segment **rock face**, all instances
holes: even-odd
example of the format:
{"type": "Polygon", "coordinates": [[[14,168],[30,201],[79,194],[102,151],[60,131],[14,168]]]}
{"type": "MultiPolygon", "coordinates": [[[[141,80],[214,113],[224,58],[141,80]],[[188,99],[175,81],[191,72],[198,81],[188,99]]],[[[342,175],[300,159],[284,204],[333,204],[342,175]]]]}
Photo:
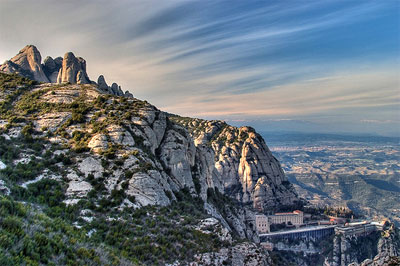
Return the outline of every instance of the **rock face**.
{"type": "MultiPolygon", "coordinates": [[[[0,65],[0,71],[7,73],[17,73],[23,76],[39,82],[50,83],[90,84],[95,83],[89,79],[86,69],[86,62],[82,57],[77,57],[71,52],[65,53],[64,58],[60,57],[54,58],[47,56],[42,65],[41,60],[41,54],[35,46],[31,45],[27,45],[16,56],[0,65]]],[[[101,75],[98,80],[98,85],[101,92],[113,95],[131,98],[134,96],[129,91],[123,92],[119,85],[114,82],[110,88],[105,81],[104,77],[101,75]]]]}
{"type": "Polygon", "coordinates": [[[103,91],[107,91],[109,88],[109,86],[107,84],[103,75],[101,75],[98,77],[98,81],[97,81],[99,89],[103,91]]]}
{"type": "Polygon", "coordinates": [[[251,127],[244,127],[238,128],[230,126],[221,121],[207,121],[199,119],[195,119],[175,117],[171,117],[171,119],[187,128],[194,140],[198,154],[197,158],[199,175],[201,180],[205,180],[208,186],[217,188],[222,192],[244,203],[250,203],[255,208],[261,211],[268,210],[284,205],[293,205],[298,199],[294,189],[285,176],[279,163],[271,153],[261,136],[256,133],[251,127]]]}
{"type": "Polygon", "coordinates": [[[52,57],[48,56],[47,56],[44,61],[44,71],[46,75],[51,83],[57,83],[57,79],[60,68],[61,69],[63,61],[62,57],[58,57],[54,59],[52,57]]]}
{"type": "Polygon", "coordinates": [[[329,266],[370,266],[393,265],[397,265],[400,261],[400,235],[397,229],[392,224],[390,227],[382,232],[377,232],[367,236],[348,236],[336,235],[333,241],[333,255],[331,259],[326,258],[324,265],[329,266]]]}
{"type": "Polygon", "coordinates": [[[397,229],[392,225],[390,229],[386,231],[384,231],[381,237],[378,242],[377,246],[377,250],[378,254],[374,258],[365,260],[358,264],[355,262],[348,265],[351,266],[369,266],[392,265],[400,265],[400,248],[399,244],[400,236],[397,229]]]}
{"type": "Polygon", "coordinates": [[[82,84],[89,84],[90,82],[86,72],[86,62],[83,58],[79,57],[75,57],[72,52],[69,52],[64,55],[63,63],[62,61],[62,66],[58,74],[57,83],[61,83],[82,84]]]}
{"type": "Polygon", "coordinates": [[[49,82],[48,78],[44,72],[41,62],[41,57],[40,53],[36,47],[32,45],[28,45],[21,49],[18,54],[11,59],[5,62],[4,64],[0,65],[0,71],[8,73],[18,73],[31,79],[36,80],[40,82],[49,82]]]}
{"type": "Polygon", "coordinates": [[[196,260],[189,265],[229,265],[242,266],[246,265],[251,266],[263,266],[274,265],[267,251],[254,244],[248,243],[243,243],[227,248],[222,248],[220,251],[216,252],[200,254],[195,256],[196,260]]]}

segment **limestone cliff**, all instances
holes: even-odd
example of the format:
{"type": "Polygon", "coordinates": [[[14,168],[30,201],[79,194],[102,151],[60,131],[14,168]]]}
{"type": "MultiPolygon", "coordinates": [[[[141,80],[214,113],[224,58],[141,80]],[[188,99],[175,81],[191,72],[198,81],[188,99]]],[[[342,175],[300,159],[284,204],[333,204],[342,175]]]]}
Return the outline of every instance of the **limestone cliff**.
{"type": "Polygon", "coordinates": [[[386,224],[386,229],[383,231],[374,232],[368,235],[350,236],[336,235],[333,240],[333,250],[332,257],[326,257],[324,265],[327,266],[369,266],[392,265],[396,265],[396,262],[400,262],[400,235],[398,230],[393,224],[389,226],[386,224]]]}
{"type": "Polygon", "coordinates": [[[170,119],[182,125],[188,129],[194,140],[198,155],[197,164],[200,179],[206,182],[207,187],[214,187],[243,203],[251,204],[254,208],[260,211],[275,209],[287,205],[293,205],[298,199],[297,195],[293,187],[288,181],[279,163],[270,151],[262,137],[249,127],[244,127],[238,128],[230,126],[222,121],[209,121],[198,119],[184,118],[176,116],[171,116],[170,119]]]}

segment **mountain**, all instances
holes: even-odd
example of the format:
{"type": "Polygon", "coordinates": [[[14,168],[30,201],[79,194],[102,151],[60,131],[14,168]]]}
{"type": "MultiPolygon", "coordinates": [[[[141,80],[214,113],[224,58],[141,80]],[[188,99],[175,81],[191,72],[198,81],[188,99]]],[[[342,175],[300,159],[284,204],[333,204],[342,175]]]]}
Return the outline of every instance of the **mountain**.
{"type": "MultiPolygon", "coordinates": [[[[39,263],[66,264],[67,258],[85,263],[94,263],[88,256],[77,256],[80,246],[99,260],[102,255],[107,262],[117,253],[121,263],[135,262],[144,263],[202,260],[209,260],[208,254],[218,252],[229,261],[241,264],[245,260],[254,260],[254,265],[268,265],[270,261],[267,251],[248,241],[259,242],[255,227],[255,212],[295,207],[300,201],[293,187],[287,180],[278,161],[273,157],[261,136],[249,127],[235,128],[224,122],[185,118],[163,112],[147,102],[122,93],[116,83],[109,87],[101,75],[97,83],[90,81],[86,71],[86,62],[69,52],[62,58],[48,58],[41,65],[41,55],[34,46],[27,46],[15,57],[1,65],[0,70],[15,74],[0,73],[0,157],[2,169],[0,175],[1,208],[4,216],[12,222],[9,234],[4,236],[9,242],[15,244],[31,234],[40,234],[46,243],[53,243],[50,238],[61,223],[70,233],[63,236],[63,247],[76,251],[56,261],[54,257],[61,250],[49,247],[47,251],[25,248],[18,245],[0,252],[2,264],[38,261],[35,254],[45,259],[39,263]],[[55,226],[44,232],[39,225],[44,222],[55,226]],[[106,245],[104,253],[94,248],[100,245],[106,245]],[[17,213],[6,206],[16,206],[22,213],[17,213]],[[71,246],[70,239],[78,239],[79,244],[71,246]],[[157,246],[163,248],[164,254],[154,250],[157,246]],[[173,251],[183,246],[190,251],[173,251]],[[127,230],[123,235],[117,234],[121,230],[127,230]]],[[[34,240],[26,240],[26,245],[41,246],[34,240]]],[[[8,220],[1,219],[0,223],[4,225],[8,220]]]]}
{"type": "MultiPolygon", "coordinates": [[[[269,251],[262,247],[255,226],[255,213],[301,208],[303,203],[286,177],[277,159],[272,155],[263,138],[250,127],[233,127],[222,121],[213,121],[184,117],[164,112],[149,103],[122,92],[117,84],[108,86],[102,75],[95,84],[86,74],[86,61],[68,52],[63,58],[46,58],[42,65],[40,54],[34,46],[26,46],[17,56],[0,66],[2,70],[15,73],[0,73],[0,265],[314,265],[324,259],[319,253],[309,256],[301,251],[310,244],[306,243],[292,252],[269,251]]],[[[373,250],[366,255],[346,258],[349,263],[376,256],[376,261],[390,261],[396,256],[399,239],[397,229],[393,228],[386,236],[377,234],[370,242],[372,247],[379,244],[378,251],[373,250]]],[[[311,245],[327,253],[326,262],[336,262],[339,254],[357,254],[363,248],[349,241],[345,249],[334,249],[334,238],[311,245]]]]}
{"type": "MultiPolygon", "coordinates": [[[[23,102],[27,96],[30,100],[24,103],[31,111],[19,118],[32,123],[34,131],[42,137],[49,132],[57,136],[57,143],[73,147],[78,145],[69,139],[80,133],[80,146],[87,150],[80,166],[86,177],[92,172],[97,178],[104,170],[100,163],[101,154],[113,148],[131,160],[131,165],[123,165],[122,170],[130,169],[139,158],[129,155],[129,151],[142,154],[143,162],[155,171],[144,177],[142,172],[140,178],[134,175],[134,195],[142,206],[149,204],[168,205],[170,201],[165,192],[187,187],[194,191],[194,178],[199,180],[201,187],[200,194],[203,199],[207,198],[207,189],[217,189],[243,203],[247,203],[260,210],[275,208],[284,205],[292,205],[298,198],[293,188],[287,180],[278,161],[273,157],[261,136],[249,127],[235,128],[221,121],[208,121],[181,117],[164,113],[146,102],[134,99],[107,98],[104,93],[121,96],[115,83],[109,88],[103,76],[98,77],[99,84],[92,83],[86,73],[86,63],[84,59],[75,56],[70,52],[65,54],[60,67],[61,60],[48,58],[45,64],[41,65],[41,56],[35,46],[28,45],[15,57],[1,66],[3,70],[10,61],[18,65],[18,69],[27,69],[24,64],[17,64],[28,60],[16,60],[15,58],[33,58],[35,68],[30,68],[31,77],[42,77],[45,73],[58,72],[57,87],[51,84],[43,84],[19,96],[23,102]],[[60,131],[68,133],[58,137],[60,131]]],[[[25,113],[26,109],[15,111],[25,113]]]]}

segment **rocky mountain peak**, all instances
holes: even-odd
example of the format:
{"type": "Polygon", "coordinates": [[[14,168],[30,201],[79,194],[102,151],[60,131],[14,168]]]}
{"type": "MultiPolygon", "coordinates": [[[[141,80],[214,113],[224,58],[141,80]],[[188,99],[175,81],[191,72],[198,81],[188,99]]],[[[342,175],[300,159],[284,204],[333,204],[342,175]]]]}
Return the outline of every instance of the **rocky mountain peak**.
{"type": "Polygon", "coordinates": [[[41,62],[41,55],[37,48],[33,45],[28,45],[21,49],[18,54],[0,66],[0,71],[8,73],[18,73],[29,78],[36,80],[40,82],[49,82],[49,80],[45,74],[41,62]]]}
{"type": "MultiPolygon", "coordinates": [[[[42,65],[41,61],[42,57],[38,49],[33,45],[27,45],[15,56],[9,60],[5,61],[0,67],[0,71],[7,73],[15,73],[33,80],[46,83],[51,83],[90,84],[96,84],[95,82],[90,80],[86,70],[86,61],[81,57],[77,57],[71,52],[67,52],[62,59],[62,57],[53,58],[47,55],[42,65]]],[[[105,81],[104,76],[100,75],[98,82],[99,88],[102,92],[118,96],[129,97],[134,97],[128,90],[124,93],[118,84],[114,83],[109,87],[105,81]]]]}
{"type": "Polygon", "coordinates": [[[75,55],[71,52],[67,52],[64,56],[63,63],[62,61],[62,66],[58,74],[57,83],[61,83],[82,84],[91,84],[90,80],[86,72],[86,62],[83,58],[79,57],[75,57],[75,55]]]}
{"type": "Polygon", "coordinates": [[[100,75],[98,78],[97,84],[98,82],[99,89],[104,90],[108,90],[109,87],[108,86],[103,75],[100,75]]]}
{"type": "Polygon", "coordinates": [[[22,55],[24,56],[19,58],[24,58],[25,55],[28,59],[29,63],[34,62],[40,64],[41,62],[41,57],[40,53],[36,47],[37,46],[32,45],[28,45],[19,51],[19,53],[15,58],[20,55],[22,55]]]}

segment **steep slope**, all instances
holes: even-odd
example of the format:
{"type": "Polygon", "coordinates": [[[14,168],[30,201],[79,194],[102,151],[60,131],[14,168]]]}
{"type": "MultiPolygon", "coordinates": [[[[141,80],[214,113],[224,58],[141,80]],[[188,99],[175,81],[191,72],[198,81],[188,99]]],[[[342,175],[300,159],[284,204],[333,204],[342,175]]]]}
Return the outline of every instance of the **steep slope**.
{"type": "Polygon", "coordinates": [[[350,236],[336,235],[334,239],[333,252],[332,257],[327,257],[325,261],[326,265],[335,266],[347,265],[352,266],[360,266],[398,265],[400,258],[400,234],[397,228],[392,224],[387,226],[383,232],[375,232],[368,235],[350,236]]]}
{"type": "MultiPolygon", "coordinates": [[[[5,167],[2,171],[2,192],[13,195],[26,195],[26,189],[37,183],[53,180],[60,184],[63,204],[74,206],[80,202],[88,200],[108,213],[130,208],[135,209],[150,205],[166,206],[178,200],[177,193],[185,188],[193,197],[200,197],[204,202],[203,211],[216,218],[226,229],[239,237],[259,241],[254,226],[254,212],[250,208],[276,208],[295,203],[297,198],[290,184],[286,183],[278,162],[272,156],[262,139],[250,128],[238,129],[219,122],[226,129],[215,135],[212,146],[199,143],[200,138],[193,139],[192,135],[173,118],[146,102],[135,98],[117,97],[105,93],[94,84],[62,84],[56,85],[49,83],[36,85],[15,75],[0,74],[2,82],[0,114],[1,136],[3,145],[0,151],[1,160],[5,167]],[[224,135],[230,133],[238,139],[227,143],[222,141],[224,135]],[[241,152],[224,155],[230,148],[241,152]],[[237,191],[232,190],[231,185],[242,188],[237,191]],[[227,196],[231,196],[239,201],[232,201],[227,196]],[[218,166],[225,163],[223,169],[218,166]],[[239,205],[244,202],[247,207],[239,205]]],[[[209,129],[200,125],[199,129],[208,134],[209,129]]],[[[93,219],[89,212],[85,219],[93,219]]]]}
{"type": "Polygon", "coordinates": [[[106,180],[108,190],[120,189],[125,171],[133,172],[128,179],[129,185],[126,193],[136,197],[136,202],[142,206],[150,204],[167,205],[171,202],[167,194],[186,187],[195,192],[195,181],[200,182],[201,188],[199,192],[203,199],[207,199],[207,188],[216,189],[231,196],[244,203],[252,203],[257,209],[273,208],[294,203],[297,199],[292,187],[286,180],[279,164],[269,151],[261,137],[249,128],[238,129],[219,122],[209,128],[198,125],[205,130],[194,142],[189,132],[152,105],[134,98],[118,98],[103,94],[93,85],[59,85],[43,84],[21,92],[22,89],[5,90],[2,95],[12,95],[16,101],[6,98],[3,104],[9,108],[3,110],[3,119],[22,122],[14,123],[1,122],[18,137],[24,127],[30,127],[32,138],[45,138],[50,142],[69,147],[80,152],[75,157],[75,167],[65,169],[71,185],[67,191],[69,198],[73,201],[87,194],[92,189],[86,179],[90,174],[98,178],[104,174],[105,167],[101,160],[106,161],[107,156],[120,160],[120,165],[107,161],[108,166],[115,169],[106,180]],[[211,148],[203,143],[212,139],[211,148]]]}
{"type": "Polygon", "coordinates": [[[1,163],[0,180],[1,202],[0,208],[3,214],[0,218],[1,236],[7,245],[0,244],[0,261],[5,265],[35,262],[42,263],[68,264],[68,260],[84,264],[110,264],[114,257],[121,263],[128,265],[139,263],[151,264],[168,262],[201,260],[203,253],[217,252],[225,246],[231,246],[237,262],[256,256],[258,261],[265,261],[264,265],[268,265],[268,251],[259,251],[257,246],[246,242],[235,248],[239,239],[247,238],[257,241],[254,226],[254,212],[241,206],[215,189],[197,176],[197,163],[196,156],[200,156],[189,133],[181,126],[173,122],[162,112],[148,103],[134,98],[118,97],[103,93],[94,84],[39,84],[14,74],[0,74],[0,155],[1,163]],[[24,202],[22,213],[14,213],[15,200],[24,202]],[[62,239],[58,230],[69,230],[62,239]],[[54,242],[51,236],[56,236],[58,240],[54,242]],[[105,252],[99,252],[99,245],[105,252]]]}
{"type": "Polygon", "coordinates": [[[185,118],[177,116],[171,116],[170,119],[188,129],[194,140],[198,155],[198,164],[201,180],[205,180],[207,185],[218,188],[221,191],[243,203],[249,203],[256,209],[260,211],[271,210],[285,206],[293,206],[298,200],[297,195],[293,187],[288,181],[279,163],[271,153],[261,136],[249,127],[244,127],[238,128],[230,126],[222,121],[208,121],[199,119],[185,118]]]}

